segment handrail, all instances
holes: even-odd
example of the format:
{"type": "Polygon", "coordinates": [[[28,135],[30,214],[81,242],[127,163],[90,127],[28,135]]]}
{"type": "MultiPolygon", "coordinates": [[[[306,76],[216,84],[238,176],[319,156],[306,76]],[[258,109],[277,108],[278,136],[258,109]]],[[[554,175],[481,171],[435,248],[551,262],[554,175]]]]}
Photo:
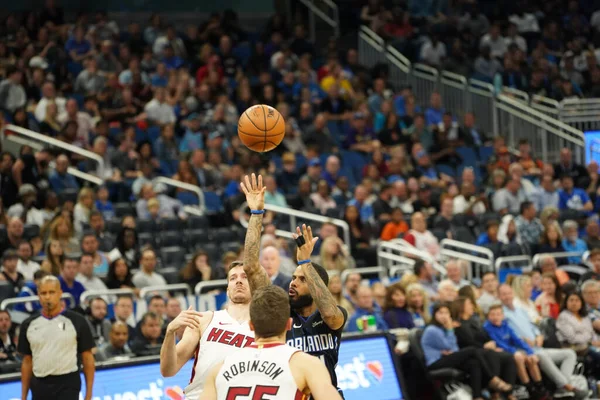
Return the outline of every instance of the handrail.
{"type": "Polygon", "coordinates": [[[477,91],[483,92],[486,94],[494,94],[494,86],[490,83],[479,80],[477,79],[472,78],[468,79],[469,89],[477,93],[477,91]]]}
{"type": "Polygon", "coordinates": [[[413,65],[413,74],[417,73],[423,75],[428,74],[428,76],[436,77],[436,79],[439,75],[439,71],[435,68],[429,66],[425,64],[420,63],[416,63],[414,64],[413,65]]]}
{"type": "Polygon", "coordinates": [[[87,290],[81,294],[80,299],[80,304],[85,303],[87,299],[91,297],[116,296],[129,296],[133,297],[136,295],[132,289],[124,288],[118,289],[96,290],[87,290]]]}
{"type": "Polygon", "coordinates": [[[583,132],[536,110],[524,104],[505,95],[500,94],[496,97],[499,101],[497,105],[501,109],[510,113],[514,113],[518,112],[518,117],[527,121],[539,127],[541,127],[549,131],[565,140],[582,147],[584,146],[584,136],[583,132]],[[507,107],[511,106],[515,108],[507,107]],[[563,132],[569,133],[569,135],[563,132]]]}
{"type": "Polygon", "coordinates": [[[511,262],[515,262],[526,261],[531,266],[533,266],[531,257],[527,255],[518,255],[514,256],[510,256],[500,257],[495,260],[495,268],[496,272],[498,272],[502,265],[502,264],[511,262]]]}
{"type": "Polygon", "coordinates": [[[559,269],[568,273],[570,272],[573,273],[577,274],[580,276],[584,274],[590,270],[586,268],[578,265],[566,265],[558,268],[559,269]]]}
{"type": "Polygon", "coordinates": [[[172,284],[156,286],[151,286],[145,287],[140,290],[139,297],[144,300],[149,294],[153,294],[155,292],[181,291],[185,291],[186,295],[190,295],[192,292],[188,284],[172,284]]]}
{"type": "Polygon", "coordinates": [[[377,248],[377,254],[386,250],[396,251],[402,253],[407,253],[422,259],[428,262],[440,273],[445,274],[446,272],[445,268],[438,263],[429,253],[422,251],[411,245],[407,242],[402,239],[397,239],[390,241],[379,241],[377,248]]]}
{"type": "Polygon", "coordinates": [[[532,260],[532,264],[537,267],[542,258],[543,257],[548,256],[552,256],[556,261],[556,258],[580,257],[585,253],[583,252],[553,252],[551,253],[539,253],[533,256],[532,260]]]}
{"type": "Polygon", "coordinates": [[[47,136],[15,125],[9,124],[4,127],[4,135],[7,136],[5,132],[9,132],[22,135],[38,141],[46,143],[52,146],[58,147],[63,149],[80,155],[86,158],[94,160],[98,163],[98,171],[100,176],[103,176],[104,168],[105,168],[104,161],[102,157],[92,152],[47,136]]]}
{"type": "Polygon", "coordinates": [[[357,273],[362,276],[362,275],[378,273],[380,279],[383,279],[387,277],[387,272],[388,272],[387,268],[380,266],[375,266],[373,267],[359,268],[347,269],[342,272],[340,277],[342,282],[346,282],[345,281],[349,274],[357,273]]]}
{"type": "MultiPolygon", "coordinates": [[[[377,254],[378,260],[378,264],[383,265],[385,264],[381,261],[384,260],[405,264],[410,265],[414,265],[415,260],[411,258],[386,252],[381,252],[377,254]]],[[[391,268],[396,266],[397,265],[393,265],[391,268]]]]}
{"type": "MultiPolygon", "coordinates": [[[[79,170],[73,167],[69,166],[67,169],[67,173],[76,177],[94,184],[100,186],[104,184],[104,180],[99,177],[79,170]]],[[[5,139],[19,144],[28,146],[38,151],[44,149],[44,146],[37,142],[21,138],[14,135],[10,135],[5,139]]],[[[55,162],[51,161],[49,165],[53,169],[55,165],[55,162]]]]}
{"type": "Polygon", "coordinates": [[[530,99],[528,93],[517,89],[505,86],[501,88],[501,94],[504,94],[528,104],[530,99]]]}
{"type": "Polygon", "coordinates": [[[398,274],[398,272],[408,272],[412,273],[413,272],[411,269],[400,266],[396,266],[389,268],[388,274],[390,278],[396,277],[398,274]]]}
{"type": "MultiPolygon", "coordinates": [[[[331,223],[339,227],[343,230],[343,237],[344,243],[348,246],[350,246],[350,229],[348,223],[343,220],[297,210],[285,207],[282,207],[270,204],[265,204],[265,210],[288,215],[290,218],[290,225],[293,230],[296,226],[296,218],[299,218],[324,223],[331,223]]],[[[245,201],[240,207],[240,223],[244,228],[248,228],[248,222],[245,215],[245,211],[247,207],[247,203],[245,201]]],[[[289,238],[293,238],[293,233],[277,229],[275,232],[277,236],[289,238]]]]}
{"type": "Polygon", "coordinates": [[[461,89],[465,86],[467,85],[467,80],[465,76],[448,71],[443,70],[445,71],[442,71],[440,76],[443,83],[448,84],[451,86],[457,87],[461,89]]]}
{"type": "MultiPolygon", "coordinates": [[[[26,297],[11,298],[3,300],[0,304],[0,310],[5,310],[8,305],[26,303],[35,302],[39,302],[39,296],[28,296],[26,297]]],[[[76,303],[75,299],[73,295],[69,293],[64,293],[61,295],[61,299],[68,299],[70,302],[70,308],[75,307],[76,303]]]]}
{"type": "Polygon", "coordinates": [[[386,46],[388,59],[393,62],[405,73],[409,73],[412,65],[410,61],[404,55],[391,45],[386,46]],[[391,55],[391,60],[389,59],[391,55]]]}
{"type": "Polygon", "coordinates": [[[198,186],[178,181],[174,179],[160,176],[154,179],[153,182],[156,183],[163,183],[163,184],[175,187],[193,192],[198,196],[199,202],[198,207],[203,214],[205,210],[205,200],[203,192],[198,186]]]}
{"type": "Polygon", "coordinates": [[[226,279],[222,279],[220,280],[216,280],[199,282],[194,288],[194,292],[196,295],[200,295],[202,291],[203,290],[209,288],[216,288],[227,287],[228,285],[228,280],[226,279]]]}
{"type": "Polygon", "coordinates": [[[385,43],[384,39],[382,38],[376,33],[365,25],[361,25],[359,33],[360,34],[366,35],[371,41],[376,42],[379,47],[383,50],[383,47],[385,43]]]}
{"type": "MultiPolygon", "coordinates": [[[[450,258],[454,258],[468,261],[477,264],[486,266],[493,270],[494,256],[492,251],[485,247],[474,245],[451,239],[444,239],[440,242],[441,250],[441,255],[450,258]],[[460,249],[465,251],[457,251],[452,249],[460,249]],[[471,253],[477,253],[481,255],[475,255],[471,253]]],[[[473,271],[469,268],[468,272],[468,276],[471,280],[473,271]]]]}
{"type": "Polygon", "coordinates": [[[332,1],[330,0],[321,0],[323,4],[327,5],[330,10],[332,10],[333,18],[328,15],[324,12],[318,7],[314,4],[314,0],[298,0],[309,9],[309,25],[311,40],[313,41],[316,39],[315,34],[316,34],[315,27],[314,14],[320,18],[326,23],[334,29],[335,37],[340,37],[339,7],[332,1]]]}

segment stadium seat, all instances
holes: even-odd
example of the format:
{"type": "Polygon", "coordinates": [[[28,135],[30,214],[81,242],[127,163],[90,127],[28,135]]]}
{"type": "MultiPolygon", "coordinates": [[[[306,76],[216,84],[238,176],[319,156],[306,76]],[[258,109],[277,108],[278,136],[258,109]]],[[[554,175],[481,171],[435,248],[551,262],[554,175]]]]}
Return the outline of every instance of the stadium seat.
{"type": "Polygon", "coordinates": [[[171,268],[181,269],[185,264],[185,248],[178,246],[171,247],[162,247],[160,250],[160,255],[163,268],[171,268]]]}
{"type": "Polygon", "coordinates": [[[79,190],[77,189],[64,189],[59,195],[59,200],[62,204],[63,202],[70,201],[76,204],[78,195],[79,190]]]}
{"type": "Polygon", "coordinates": [[[472,232],[471,231],[468,227],[462,226],[452,226],[451,230],[452,232],[452,237],[456,240],[461,241],[467,243],[474,243],[475,239],[472,232]]]}
{"type": "Polygon", "coordinates": [[[479,159],[481,164],[486,164],[490,159],[494,153],[494,148],[490,146],[485,146],[483,147],[479,147],[479,159]]]}
{"type": "Polygon", "coordinates": [[[188,250],[192,252],[196,250],[200,245],[210,242],[210,236],[208,230],[198,229],[190,230],[185,234],[187,245],[188,250]]]}
{"type": "Polygon", "coordinates": [[[105,222],[105,226],[108,231],[116,236],[117,235],[118,235],[122,228],[121,221],[120,219],[112,219],[105,222]]]}
{"type": "Polygon", "coordinates": [[[439,174],[444,174],[449,176],[453,178],[456,178],[456,169],[453,167],[449,165],[443,164],[436,164],[436,169],[439,174]]]}
{"type": "Polygon", "coordinates": [[[208,218],[205,216],[198,216],[192,215],[187,217],[187,228],[191,230],[204,229],[208,229],[210,226],[208,218]]]}
{"type": "Polygon", "coordinates": [[[15,295],[13,287],[10,283],[1,280],[0,285],[0,302],[15,295]]]}
{"type": "Polygon", "coordinates": [[[177,199],[183,203],[185,205],[193,206],[197,206],[199,205],[199,201],[198,196],[194,193],[187,191],[177,192],[177,199]]]}
{"type": "Polygon", "coordinates": [[[458,155],[462,158],[462,162],[461,164],[465,166],[470,166],[472,167],[477,165],[478,157],[478,156],[474,149],[470,147],[466,147],[462,146],[464,147],[458,147],[455,149],[458,155]]]}
{"type": "Polygon", "coordinates": [[[132,215],[134,216],[136,215],[135,208],[129,203],[115,203],[114,206],[115,213],[116,217],[121,218],[128,215],[132,215]]]}
{"type": "Polygon", "coordinates": [[[147,139],[152,143],[153,143],[160,137],[161,131],[160,127],[156,126],[151,126],[146,129],[147,139]]]}
{"type": "Polygon", "coordinates": [[[38,225],[32,224],[28,224],[24,226],[24,231],[23,235],[25,239],[29,240],[34,237],[39,236],[40,232],[40,228],[38,225]]]}
{"type": "Polygon", "coordinates": [[[136,222],[137,231],[140,233],[150,233],[154,232],[158,230],[158,227],[154,220],[148,219],[138,219],[136,222]]]}
{"type": "Polygon", "coordinates": [[[242,244],[238,242],[228,242],[226,243],[222,243],[221,246],[221,250],[223,254],[227,252],[231,251],[237,254],[242,246],[242,244]]]}
{"type": "Polygon", "coordinates": [[[210,232],[211,237],[215,243],[222,243],[236,240],[237,238],[236,232],[233,231],[229,228],[220,228],[210,232]]]}
{"type": "Polygon", "coordinates": [[[215,192],[207,191],[204,192],[206,211],[213,214],[223,211],[223,206],[220,197],[215,192]]]}
{"type": "Polygon", "coordinates": [[[139,246],[142,247],[147,246],[151,246],[152,248],[156,248],[156,242],[155,237],[153,233],[140,233],[138,234],[138,238],[139,246]]]}
{"type": "Polygon", "coordinates": [[[160,247],[163,248],[163,247],[182,246],[184,241],[183,236],[181,232],[171,232],[165,231],[167,232],[161,232],[159,239],[160,247]]]}
{"type": "Polygon", "coordinates": [[[336,218],[337,219],[341,218],[343,212],[343,208],[335,207],[337,208],[331,208],[326,210],[325,216],[332,218],[336,218]]]}
{"type": "Polygon", "coordinates": [[[179,270],[175,268],[163,268],[158,271],[163,277],[164,277],[168,284],[175,284],[180,283],[179,274],[179,270]]]}
{"type": "Polygon", "coordinates": [[[558,341],[556,326],[556,321],[552,318],[544,318],[540,323],[539,328],[541,333],[544,337],[544,348],[560,348],[562,347],[559,340],[558,341]]]}
{"type": "Polygon", "coordinates": [[[459,370],[451,368],[445,368],[433,370],[429,370],[426,366],[424,353],[421,344],[421,340],[423,333],[422,329],[414,328],[409,333],[409,339],[410,349],[424,371],[428,379],[435,383],[445,383],[462,380],[465,376],[463,372],[459,370]]]}
{"type": "Polygon", "coordinates": [[[184,227],[184,222],[177,218],[166,218],[159,221],[159,227],[160,231],[165,232],[165,231],[174,232],[179,232],[183,231],[184,227]]]}
{"type": "Polygon", "coordinates": [[[213,243],[205,243],[198,246],[197,250],[206,252],[210,261],[211,265],[217,265],[220,261],[221,252],[217,244],[213,243]]]}
{"type": "Polygon", "coordinates": [[[434,228],[432,229],[431,230],[432,234],[440,241],[448,237],[445,230],[441,228],[434,228]]]}

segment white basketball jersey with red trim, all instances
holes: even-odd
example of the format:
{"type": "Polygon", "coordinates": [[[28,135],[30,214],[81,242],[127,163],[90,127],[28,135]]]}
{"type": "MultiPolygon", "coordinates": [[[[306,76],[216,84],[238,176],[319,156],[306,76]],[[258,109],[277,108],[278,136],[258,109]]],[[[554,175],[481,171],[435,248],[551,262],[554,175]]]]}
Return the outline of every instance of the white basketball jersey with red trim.
{"type": "Polygon", "coordinates": [[[288,400],[299,400],[305,398],[298,388],[289,365],[290,357],[299,350],[286,345],[277,343],[264,345],[254,344],[226,357],[223,365],[217,374],[215,383],[217,394],[217,400],[267,399],[288,400]]]}
{"type": "Polygon", "coordinates": [[[248,346],[254,342],[254,332],[250,329],[248,321],[241,324],[237,321],[225,310],[214,311],[211,322],[203,332],[198,345],[195,356],[190,383],[184,391],[187,400],[197,400],[202,392],[207,374],[217,364],[225,359],[225,357],[234,352],[238,352],[242,348],[248,346]]]}

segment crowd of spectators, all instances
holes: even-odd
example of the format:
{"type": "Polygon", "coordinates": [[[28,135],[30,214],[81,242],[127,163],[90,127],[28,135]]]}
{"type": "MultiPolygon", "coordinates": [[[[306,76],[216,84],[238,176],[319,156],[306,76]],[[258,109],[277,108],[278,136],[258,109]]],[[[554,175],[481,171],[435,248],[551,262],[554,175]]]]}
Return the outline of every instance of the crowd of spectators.
{"type": "Polygon", "coordinates": [[[583,0],[537,2],[529,0],[511,2],[469,1],[421,1],[417,0],[399,1],[370,0],[360,11],[360,21],[369,27],[413,60],[463,75],[496,84],[497,89],[503,86],[525,91],[533,95],[541,95],[558,100],[575,98],[600,96],[600,69],[598,65],[600,54],[600,9],[596,2],[583,0]]]}
{"type": "MultiPolygon", "coordinates": [[[[597,163],[577,164],[569,148],[562,149],[557,164],[544,163],[526,140],[509,149],[503,139],[479,128],[474,114],[455,115],[443,108],[441,94],[433,92],[429,98],[416,98],[410,87],[392,88],[384,71],[360,66],[356,49],[338,49],[334,40],[321,48],[308,41],[303,24],[290,26],[277,13],[260,33],[242,30],[234,12],[213,15],[200,26],[174,27],[155,14],[147,24],[118,24],[105,13],[79,14],[71,20],[50,0],[41,11],[9,16],[0,27],[0,69],[5,78],[0,85],[0,123],[17,125],[90,151],[102,157],[103,165],[56,147],[38,149],[26,145],[11,153],[8,139],[0,156],[1,290],[1,298],[36,295],[36,283],[46,274],[58,275],[63,291],[74,296],[77,308],[85,312],[97,344],[96,360],[158,353],[164,327],[182,309],[178,300],[165,294],[138,300],[141,288],[186,282],[192,291],[199,282],[225,278],[229,263],[241,258],[243,194],[238,190],[241,177],[250,172],[264,175],[266,203],[341,219],[349,224],[348,240],[333,222],[318,224],[319,239],[313,258],[333,274],[329,290],[350,313],[346,331],[358,331],[361,317],[374,314],[378,329],[447,326],[449,316],[436,317],[447,302],[461,302],[450,309],[454,322],[475,320],[492,337],[502,322],[501,310],[510,324],[512,298],[498,289],[498,276],[486,270],[479,282],[466,281],[471,265],[442,257],[440,241],[449,238],[489,248],[496,257],[569,251],[567,256],[541,258],[539,269],[511,281],[516,307],[525,311],[532,326],[513,330],[529,346],[510,352],[498,339],[496,346],[514,355],[519,379],[533,393],[543,394],[533,365],[537,359],[542,373],[550,375],[557,389],[575,393],[564,367],[559,374],[538,351],[537,328],[546,319],[556,319],[557,345],[580,346],[588,355],[597,327],[592,319],[592,339],[576,337],[568,329],[570,319],[600,314],[596,284],[600,277],[599,176],[597,163]],[[439,270],[421,259],[396,283],[387,287],[380,281],[366,287],[357,273],[340,280],[342,270],[377,265],[376,243],[401,238],[440,264],[439,270]],[[286,120],[286,136],[279,148],[265,155],[248,151],[236,136],[237,116],[256,102],[275,106],[286,120]],[[207,213],[198,217],[194,211],[198,201],[193,192],[159,183],[161,175],[203,189],[207,213]],[[82,292],[130,287],[135,295],[111,301],[100,296],[79,304],[82,292]],[[69,173],[72,167],[102,179],[104,184],[97,187],[69,173]],[[568,264],[589,270],[582,278],[559,268],[568,264]],[[570,305],[579,289],[589,313],[570,305]],[[532,375],[523,374],[523,364],[533,368],[532,375]],[[133,312],[142,304],[147,313],[133,312]]],[[[261,241],[261,261],[273,283],[287,289],[295,265],[293,243],[276,236],[276,229],[292,231],[287,216],[268,212],[261,241]]],[[[17,359],[9,314],[0,312],[0,368],[17,359]]],[[[440,14],[412,14],[403,20],[449,28],[440,14]]],[[[15,311],[30,313],[40,309],[36,302],[16,306],[15,311]]],[[[488,17],[483,14],[469,14],[469,30],[488,17]]],[[[597,358],[590,354],[585,373],[595,376],[597,358]]],[[[495,390],[505,388],[492,374],[474,388],[493,381],[495,390]]],[[[433,365],[436,357],[426,348],[427,363],[433,365]]],[[[533,34],[524,43],[537,43],[533,34]]],[[[516,380],[500,374],[510,385],[516,380]]]]}

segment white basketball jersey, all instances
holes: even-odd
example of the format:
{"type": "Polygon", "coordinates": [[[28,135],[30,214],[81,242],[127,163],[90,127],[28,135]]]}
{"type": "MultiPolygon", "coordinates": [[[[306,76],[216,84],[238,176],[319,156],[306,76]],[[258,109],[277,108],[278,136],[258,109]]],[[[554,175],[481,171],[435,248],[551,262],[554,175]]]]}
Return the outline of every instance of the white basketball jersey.
{"type": "Polygon", "coordinates": [[[303,393],[298,389],[289,365],[289,361],[293,354],[300,350],[278,343],[263,345],[254,344],[226,357],[224,363],[216,377],[217,400],[242,399],[289,400],[299,400],[304,398],[303,393]]]}
{"type": "Polygon", "coordinates": [[[254,332],[250,329],[248,321],[241,324],[230,316],[226,310],[214,311],[211,322],[203,332],[198,346],[196,351],[190,382],[184,391],[187,400],[196,400],[199,398],[205,383],[206,376],[214,366],[225,359],[225,357],[234,352],[238,353],[241,348],[248,346],[254,342],[254,332]]]}

